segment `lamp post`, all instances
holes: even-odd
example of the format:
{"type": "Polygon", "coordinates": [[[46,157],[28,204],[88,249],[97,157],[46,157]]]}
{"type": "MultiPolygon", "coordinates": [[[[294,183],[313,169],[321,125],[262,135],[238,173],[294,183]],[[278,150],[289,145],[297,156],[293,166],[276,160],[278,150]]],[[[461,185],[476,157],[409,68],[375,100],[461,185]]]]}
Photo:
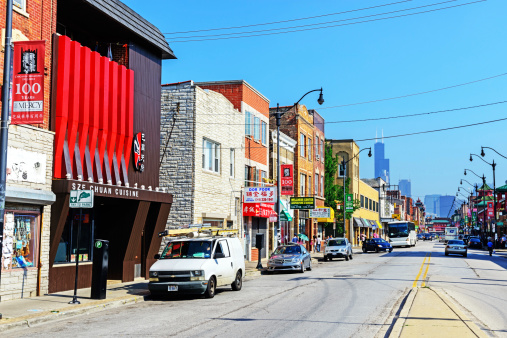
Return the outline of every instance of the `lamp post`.
{"type": "MultiPolygon", "coordinates": [[[[496,226],[497,220],[497,216],[496,208],[497,210],[496,196],[496,192],[495,169],[497,164],[496,164],[493,159],[492,163],[487,162],[478,155],[474,154],[470,154],[470,158],[471,163],[473,160],[472,156],[476,156],[477,157],[487,164],[491,166],[493,171],[493,183],[494,187],[493,196],[493,200],[494,206],[493,204],[494,212],[494,218],[495,228],[496,226]]],[[[489,233],[490,237],[492,234],[492,228],[490,223],[489,233]]],[[[485,153],[482,147],[481,151],[481,155],[485,153]]]]}
{"type": "MultiPolygon", "coordinates": [[[[346,176],[347,172],[346,167],[347,163],[348,163],[356,157],[363,151],[368,149],[369,150],[368,157],[371,157],[372,155],[371,151],[371,147],[367,148],[364,148],[360,150],[357,154],[347,161],[345,161],[345,158],[342,158],[343,178],[343,228],[345,233],[346,225],[346,210],[345,206],[346,192],[345,188],[346,184],[346,176]]],[[[349,231],[350,235],[350,240],[352,244],[353,241],[353,231],[349,231]]]]}
{"type": "MultiPolygon", "coordinates": [[[[281,196],[280,190],[281,186],[280,182],[280,131],[281,119],[285,112],[280,112],[279,108],[279,104],[277,104],[277,109],[274,115],[276,119],[277,135],[277,195],[276,210],[278,215],[276,223],[276,232],[275,239],[280,231],[281,236],[280,227],[280,194],[281,196]]],[[[320,106],[324,103],[323,92],[322,88],[318,89],[312,90],[306,93],[290,108],[286,111],[290,111],[295,106],[297,111],[297,106],[302,99],[308,94],[313,92],[320,91],[319,97],[317,101],[320,106]]],[[[276,247],[276,238],[274,247],[276,247]]]]}
{"type": "Polygon", "coordinates": [[[468,181],[464,179],[461,179],[460,182],[461,186],[463,184],[463,180],[464,181],[474,188],[470,194],[471,194],[470,199],[470,207],[472,211],[471,211],[473,214],[473,207],[476,206],[477,196],[478,191],[478,187],[477,184],[473,185],[468,181]],[[474,191],[475,190],[475,199],[471,199],[473,198],[473,193],[474,191]],[[473,204],[472,206],[472,202],[473,200],[473,204]]]}
{"type": "MultiPolygon", "coordinates": [[[[482,179],[483,183],[483,187],[485,186],[486,178],[484,175],[484,173],[482,177],[481,177],[476,174],[476,173],[469,169],[465,169],[464,171],[464,175],[466,175],[468,170],[469,171],[473,173],[473,174],[482,179]]],[[[484,209],[483,218],[483,225],[485,231],[486,229],[486,208],[484,209]]],[[[482,226],[481,228],[481,233],[482,231],[482,226]]],[[[484,198],[484,202],[486,202],[485,200],[484,198]]],[[[478,211],[478,208],[477,209],[478,211]]]]}
{"type": "Polygon", "coordinates": [[[484,149],[488,149],[492,150],[499,155],[504,158],[507,159],[507,157],[501,154],[497,151],[494,149],[490,147],[487,147],[481,146],[481,156],[484,157],[485,155],[484,149]]]}

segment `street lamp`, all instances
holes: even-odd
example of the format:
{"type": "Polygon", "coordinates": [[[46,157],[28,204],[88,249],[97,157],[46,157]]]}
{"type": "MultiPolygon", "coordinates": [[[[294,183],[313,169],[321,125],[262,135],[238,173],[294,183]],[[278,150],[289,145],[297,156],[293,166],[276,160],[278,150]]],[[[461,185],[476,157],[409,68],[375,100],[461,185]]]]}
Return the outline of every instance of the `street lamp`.
{"type": "Polygon", "coordinates": [[[497,151],[494,149],[490,147],[487,147],[481,146],[481,156],[484,157],[485,155],[484,149],[488,149],[492,150],[499,155],[504,158],[507,159],[507,157],[501,154],[497,151]]]}
{"type": "MultiPolygon", "coordinates": [[[[483,182],[483,187],[485,186],[486,178],[484,175],[484,173],[482,177],[481,177],[476,174],[476,173],[469,169],[464,169],[464,175],[468,174],[467,173],[467,171],[469,171],[471,172],[479,178],[481,178],[483,182]]],[[[486,227],[486,208],[484,209],[483,218],[483,226],[486,227]]],[[[476,191],[478,190],[476,185],[476,191]]],[[[478,213],[478,209],[477,207],[477,211],[478,213]]],[[[485,198],[484,201],[485,203],[485,198]]]]}
{"type": "MultiPolygon", "coordinates": [[[[470,154],[470,159],[471,163],[473,160],[472,156],[476,156],[477,157],[487,164],[491,166],[493,171],[493,180],[494,190],[493,195],[494,219],[495,227],[497,222],[496,213],[497,206],[496,199],[496,191],[495,172],[496,164],[493,159],[492,163],[487,162],[478,155],[474,154],[470,154]]],[[[481,147],[481,155],[484,156],[484,147],[481,147]]],[[[490,224],[490,236],[492,235],[491,233],[492,229],[490,224]]]]}
{"type": "Polygon", "coordinates": [[[280,112],[279,108],[279,104],[277,104],[277,109],[275,114],[277,130],[277,197],[276,210],[278,215],[276,223],[276,238],[279,232],[281,236],[280,221],[280,194],[281,196],[280,190],[281,186],[280,181],[281,183],[280,176],[280,131],[281,119],[285,112],[290,110],[295,107],[297,108],[298,103],[307,95],[313,92],[320,91],[319,97],[317,101],[320,106],[324,103],[323,93],[323,89],[321,88],[319,89],[311,90],[306,93],[290,108],[284,112],[280,112]]]}
{"type": "MultiPolygon", "coordinates": [[[[355,155],[352,158],[345,162],[345,158],[344,157],[342,158],[343,178],[343,228],[345,233],[346,225],[346,213],[345,204],[346,194],[345,190],[346,182],[346,174],[347,172],[346,167],[347,163],[354,159],[356,157],[363,151],[368,149],[369,150],[368,157],[371,157],[372,155],[371,151],[371,147],[367,148],[362,149],[355,155]]],[[[353,235],[352,231],[349,231],[350,235],[350,239],[352,243],[353,240],[353,235]]]]}

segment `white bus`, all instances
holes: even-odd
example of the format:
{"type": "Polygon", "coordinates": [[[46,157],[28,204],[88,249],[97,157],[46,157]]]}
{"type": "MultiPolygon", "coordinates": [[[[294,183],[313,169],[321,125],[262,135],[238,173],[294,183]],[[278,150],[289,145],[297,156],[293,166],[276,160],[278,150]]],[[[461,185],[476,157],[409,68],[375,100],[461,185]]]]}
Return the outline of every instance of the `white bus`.
{"type": "Polygon", "coordinates": [[[410,246],[415,246],[417,240],[415,228],[415,224],[413,222],[401,221],[394,222],[388,222],[388,234],[390,243],[393,247],[410,246]]]}

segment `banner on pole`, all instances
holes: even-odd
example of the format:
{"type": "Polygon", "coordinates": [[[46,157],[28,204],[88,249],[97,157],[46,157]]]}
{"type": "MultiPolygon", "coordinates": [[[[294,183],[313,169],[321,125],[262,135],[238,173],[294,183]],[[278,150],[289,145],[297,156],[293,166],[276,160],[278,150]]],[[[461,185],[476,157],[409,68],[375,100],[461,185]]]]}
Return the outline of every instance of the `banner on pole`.
{"type": "Polygon", "coordinates": [[[45,54],[45,40],[39,41],[24,41],[14,42],[13,67],[12,107],[11,124],[42,124],[44,116],[44,76],[45,54]]]}
{"type": "Polygon", "coordinates": [[[285,165],[281,165],[281,195],[292,195],[294,194],[293,181],[293,165],[291,164],[287,164],[285,165]]]}

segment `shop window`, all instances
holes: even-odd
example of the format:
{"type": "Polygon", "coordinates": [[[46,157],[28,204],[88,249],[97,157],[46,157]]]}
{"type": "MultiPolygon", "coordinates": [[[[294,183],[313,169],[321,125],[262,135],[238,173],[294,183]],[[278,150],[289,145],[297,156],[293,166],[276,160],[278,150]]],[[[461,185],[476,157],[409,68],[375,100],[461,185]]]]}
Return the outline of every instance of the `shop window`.
{"type": "Polygon", "coordinates": [[[77,210],[71,210],[61,237],[55,258],[55,263],[68,263],[75,262],[78,256],[80,261],[92,261],[92,257],[93,235],[94,231],[90,213],[85,211],[81,216],[77,210]],[[81,217],[81,225],[79,241],[79,250],[77,247],[77,243],[79,223],[81,217]]]}
{"type": "Polygon", "coordinates": [[[2,250],[2,270],[37,267],[38,237],[40,213],[34,212],[10,211],[6,210],[4,220],[4,238],[2,250]]]}

